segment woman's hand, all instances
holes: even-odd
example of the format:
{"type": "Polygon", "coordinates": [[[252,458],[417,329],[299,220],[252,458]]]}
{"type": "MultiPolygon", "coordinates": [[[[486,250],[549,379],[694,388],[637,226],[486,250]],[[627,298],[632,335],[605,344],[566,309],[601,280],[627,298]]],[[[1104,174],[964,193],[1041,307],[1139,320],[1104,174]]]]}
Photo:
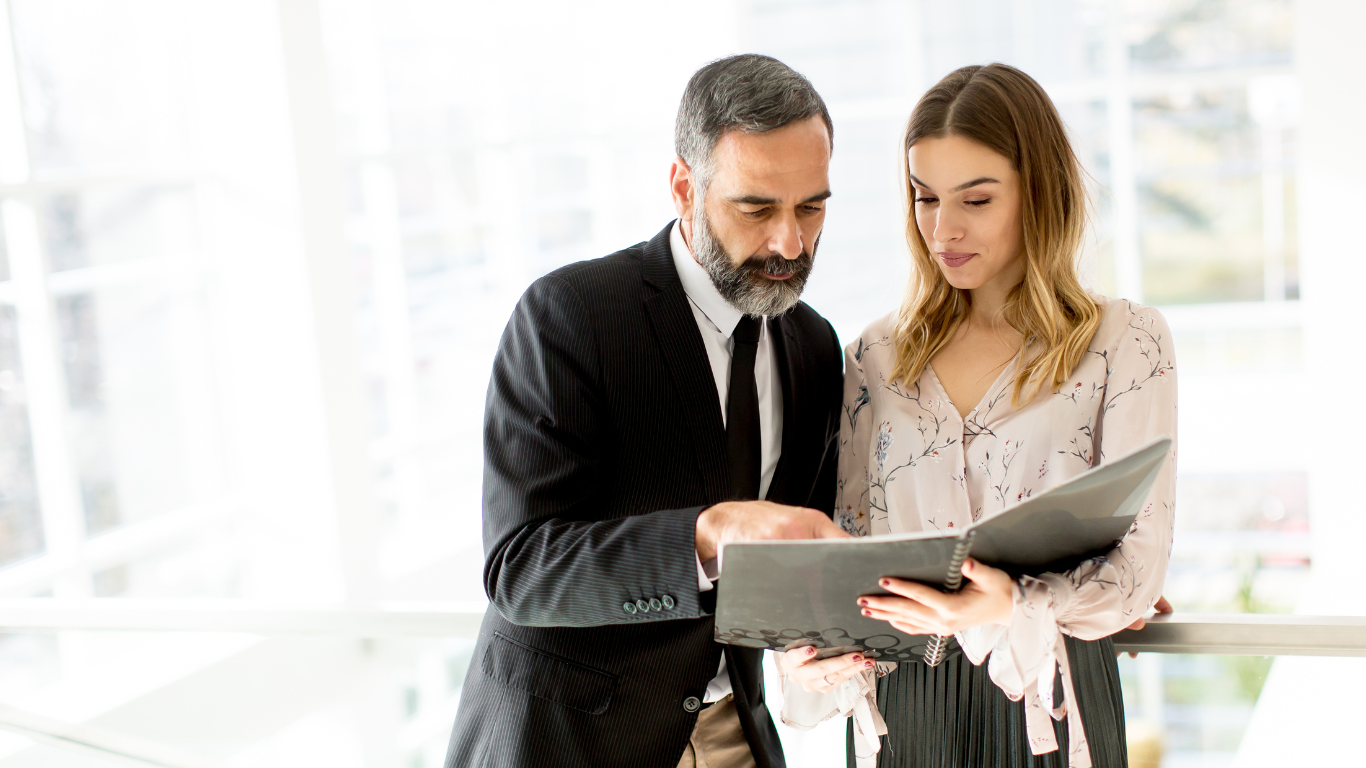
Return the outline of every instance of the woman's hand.
{"type": "Polygon", "coordinates": [[[825,692],[831,691],[855,675],[874,666],[875,662],[856,652],[819,660],[815,659],[817,648],[808,646],[780,653],[778,659],[780,670],[808,691],[825,692]]]}
{"type": "MultiPolygon", "coordinates": [[[[1153,606],[1154,614],[1168,614],[1173,613],[1173,608],[1164,596],[1160,596],[1153,606]]],[[[1142,630],[1146,625],[1146,618],[1140,617],[1127,627],[1131,630],[1142,630]]]]}
{"type": "MultiPolygon", "coordinates": [[[[1156,614],[1169,614],[1173,612],[1173,608],[1164,596],[1160,596],[1158,600],[1152,607],[1156,614]]],[[[1146,625],[1146,619],[1141,617],[1129,625],[1128,629],[1133,630],[1142,630],[1146,625]]],[[[1137,652],[1129,652],[1129,658],[1137,658],[1137,652]]],[[[1116,653],[1117,657],[1121,654],[1116,653]]]]}
{"type": "Polygon", "coordinates": [[[928,634],[951,635],[966,628],[986,624],[1009,624],[1013,607],[1014,580],[1005,572],[970,559],[961,566],[966,582],[957,593],[945,593],[933,587],[912,581],[888,577],[879,580],[880,586],[900,596],[865,595],[859,599],[863,615],[888,622],[897,629],[908,634],[928,634]]]}

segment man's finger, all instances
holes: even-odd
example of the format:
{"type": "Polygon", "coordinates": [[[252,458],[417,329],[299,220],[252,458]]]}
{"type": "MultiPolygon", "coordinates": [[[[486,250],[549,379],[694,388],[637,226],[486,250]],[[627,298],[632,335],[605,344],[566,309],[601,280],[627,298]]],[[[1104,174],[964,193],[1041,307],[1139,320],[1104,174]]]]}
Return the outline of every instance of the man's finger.
{"type": "Polygon", "coordinates": [[[816,512],[814,516],[813,538],[824,539],[832,539],[853,538],[850,534],[822,513],[816,512]]]}

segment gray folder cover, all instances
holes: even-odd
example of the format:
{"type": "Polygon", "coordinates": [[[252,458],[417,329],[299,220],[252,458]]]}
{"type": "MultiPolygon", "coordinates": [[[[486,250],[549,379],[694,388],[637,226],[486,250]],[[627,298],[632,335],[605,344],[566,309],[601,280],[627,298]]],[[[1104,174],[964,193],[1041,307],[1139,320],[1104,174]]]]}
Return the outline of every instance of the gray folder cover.
{"type": "Polygon", "coordinates": [[[889,594],[878,586],[878,579],[889,575],[944,587],[967,555],[1016,575],[1063,571],[1113,548],[1131,527],[1169,451],[1171,441],[1163,436],[1120,458],[1100,466],[954,534],[932,533],[895,534],[842,540],[814,540],[735,543],[725,546],[714,633],[718,642],[754,648],[784,649],[809,644],[834,652],[861,649],[870,656],[896,662],[918,659],[932,636],[905,635],[884,622],[862,616],[855,600],[865,594],[889,594]]]}

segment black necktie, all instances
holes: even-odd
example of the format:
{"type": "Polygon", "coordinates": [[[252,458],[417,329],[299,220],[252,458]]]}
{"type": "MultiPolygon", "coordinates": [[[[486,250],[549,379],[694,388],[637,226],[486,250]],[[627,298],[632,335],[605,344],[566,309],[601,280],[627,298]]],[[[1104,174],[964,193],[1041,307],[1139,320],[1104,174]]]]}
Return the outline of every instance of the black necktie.
{"type": "Polygon", "coordinates": [[[727,402],[727,444],[731,481],[731,498],[737,500],[753,500],[758,498],[761,472],[761,440],[757,390],[754,369],[761,327],[759,318],[746,315],[740,320],[733,333],[733,348],[727,402]]]}

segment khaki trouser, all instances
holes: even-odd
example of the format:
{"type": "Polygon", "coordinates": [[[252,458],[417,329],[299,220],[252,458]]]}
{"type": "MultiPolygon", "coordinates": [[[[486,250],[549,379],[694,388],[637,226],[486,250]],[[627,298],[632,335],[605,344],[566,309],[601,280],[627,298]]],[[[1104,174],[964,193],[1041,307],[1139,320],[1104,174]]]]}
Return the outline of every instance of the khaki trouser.
{"type": "Polygon", "coordinates": [[[700,711],[694,730],[677,768],[755,768],[756,764],[742,729],[732,694],[700,711]]]}

